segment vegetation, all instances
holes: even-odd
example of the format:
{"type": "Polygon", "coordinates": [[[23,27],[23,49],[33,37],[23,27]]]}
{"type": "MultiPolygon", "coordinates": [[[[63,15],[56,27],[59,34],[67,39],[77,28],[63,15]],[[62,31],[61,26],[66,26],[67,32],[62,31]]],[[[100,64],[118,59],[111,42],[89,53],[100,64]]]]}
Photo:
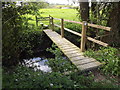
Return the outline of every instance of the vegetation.
{"type": "Polygon", "coordinates": [[[6,69],[4,69],[3,74],[4,74],[3,79],[3,88],[42,88],[40,87],[45,88],[118,88],[118,86],[106,81],[96,82],[94,80],[94,75],[91,73],[89,73],[89,76],[81,75],[80,74],[73,71],[67,75],[61,72],[65,71],[64,72],[68,70],[73,70],[71,69],[75,67],[74,66],[70,64],[71,63],[67,60],[63,59],[62,54],[58,48],[55,48],[57,47],[53,45],[53,48],[48,49],[49,51],[54,53],[55,55],[55,60],[54,62],[52,58],[49,62],[49,65],[52,65],[53,71],[54,72],[49,73],[45,73],[38,71],[33,71],[32,69],[22,66],[17,66],[17,68],[13,70],[15,71],[9,72],[5,72],[6,69]]]}
{"type": "Polygon", "coordinates": [[[8,3],[3,2],[2,5],[3,17],[3,28],[2,37],[3,41],[2,45],[3,51],[2,55],[3,54],[2,58],[4,62],[3,61],[3,66],[9,67],[17,65],[21,59],[23,59],[24,58],[20,56],[24,54],[27,57],[32,54],[32,52],[36,51],[36,47],[38,50],[38,45],[39,46],[41,46],[40,48],[42,48],[42,44],[43,46],[41,39],[43,39],[42,36],[44,36],[42,32],[38,29],[42,29],[39,27],[39,28],[34,25],[36,24],[29,23],[29,19],[30,20],[34,19],[28,16],[27,18],[26,16],[27,14],[35,16],[36,15],[38,15],[38,11],[40,7],[37,7],[35,6],[40,4],[38,3],[28,3],[28,5],[18,6],[16,6],[16,3],[8,3]],[[35,40],[36,42],[35,44],[35,40]],[[10,12],[12,13],[9,13],[10,12]]]}
{"type": "Polygon", "coordinates": [[[70,71],[75,71],[77,69],[76,66],[75,66],[70,62],[68,58],[64,57],[63,59],[62,55],[63,57],[63,53],[59,50],[61,49],[57,48],[53,43],[52,48],[46,50],[49,51],[55,55],[55,58],[49,59],[48,64],[52,69],[53,71],[62,73],[70,71]]]}
{"type": "Polygon", "coordinates": [[[102,64],[103,62],[103,66],[101,67],[104,72],[108,74],[117,75],[115,76],[120,76],[120,70],[119,72],[120,68],[119,65],[120,67],[120,54],[119,56],[120,51],[117,50],[117,49],[110,47],[106,48],[100,48],[100,50],[96,51],[91,50],[91,49],[85,52],[85,55],[91,57],[92,57],[101,62],[102,64]]]}
{"type": "Polygon", "coordinates": [[[76,18],[77,10],[73,9],[41,9],[40,12],[41,12],[41,16],[46,17],[48,17],[50,15],[53,17],[58,18],[62,18],[70,20],[79,21],[79,20],[80,19],[76,18]]]}
{"type": "MultiPolygon", "coordinates": [[[[66,58],[62,52],[54,45],[51,46],[51,41],[46,36],[42,31],[44,27],[38,26],[38,28],[35,24],[35,16],[42,16],[42,17],[50,15],[56,18],[62,18],[70,20],[78,21],[85,20],[91,23],[95,23],[106,26],[112,25],[112,26],[116,31],[114,32],[117,39],[118,38],[119,32],[118,27],[119,29],[119,23],[116,19],[119,15],[119,13],[115,15],[114,21],[116,20],[116,24],[113,27],[113,23],[109,24],[107,23],[109,19],[109,18],[113,17],[113,13],[107,13],[107,11],[111,12],[115,10],[119,11],[119,4],[115,4],[111,3],[107,4],[101,3],[100,6],[104,4],[106,7],[99,11],[100,17],[103,16],[105,17],[105,20],[101,19],[97,21],[99,19],[94,12],[96,10],[97,4],[93,2],[94,7],[90,9],[88,8],[88,4],[84,5],[80,5],[84,7],[82,8],[87,8],[87,13],[83,16],[85,12],[73,9],[40,9],[48,6],[48,4],[43,2],[35,3],[36,2],[21,3],[21,6],[16,6],[16,3],[3,2],[2,5],[2,15],[3,13],[2,22],[3,27],[2,38],[2,46],[3,50],[2,54],[3,66],[2,70],[0,69],[3,73],[3,88],[42,88],[40,87],[49,88],[119,88],[119,86],[114,82],[110,80],[106,81],[107,80],[103,81],[96,82],[95,80],[95,76],[91,72],[86,75],[87,74],[80,74],[75,66],[70,62],[68,58],[66,58]],[[47,52],[51,52],[56,57],[49,59],[49,60],[47,64],[52,68],[52,72],[50,73],[45,73],[41,71],[34,71],[34,69],[21,65],[22,60],[25,58],[29,59],[30,57],[34,57],[37,52],[46,50],[47,47],[47,52]],[[76,17],[77,13],[80,14],[80,19],[76,17]],[[50,45],[51,47],[52,48],[48,48],[50,45]],[[70,73],[68,74],[65,73],[70,73]]],[[[93,48],[85,52],[85,56],[93,57],[94,58],[104,64],[102,66],[99,70],[106,74],[108,74],[111,76],[117,76],[119,79],[120,73],[120,53],[119,49],[110,47],[106,48],[100,48],[99,50],[99,46],[94,46],[88,43],[88,46],[93,48]],[[94,47],[94,52],[93,50],[94,47]]],[[[70,41],[79,46],[80,38],[74,35],[67,32],[65,32],[65,38],[69,39],[70,41]]],[[[69,23],[65,22],[65,27],[75,31],[81,33],[81,26],[78,24],[69,23]]],[[[94,38],[97,36],[108,33],[101,30],[98,32],[92,28],[89,28],[89,30],[87,34],[88,35],[94,38]]],[[[59,33],[60,33],[60,29],[55,27],[55,30],[59,33]]],[[[119,46],[119,44],[114,42],[113,44],[119,46]]],[[[107,41],[104,37],[102,41],[107,41]]],[[[54,22],[59,23],[59,20],[54,22]]],[[[63,6],[58,6],[58,8],[59,8],[63,6]]]]}

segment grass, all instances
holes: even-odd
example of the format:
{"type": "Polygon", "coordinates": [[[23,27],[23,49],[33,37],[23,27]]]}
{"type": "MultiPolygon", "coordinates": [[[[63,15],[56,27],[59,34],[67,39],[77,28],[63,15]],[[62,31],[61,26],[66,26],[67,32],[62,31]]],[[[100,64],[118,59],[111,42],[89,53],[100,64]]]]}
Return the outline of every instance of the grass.
{"type": "Polygon", "coordinates": [[[70,20],[79,21],[79,19],[75,16],[77,15],[77,11],[74,9],[41,9],[40,12],[41,12],[41,16],[46,17],[50,15],[56,18],[62,18],[70,20]]]}
{"type": "MultiPolygon", "coordinates": [[[[78,21],[79,21],[78,17],[77,16],[77,11],[74,9],[41,9],[40,12],[42,17],[48,17],[50,15],[55,18],[61,18],[69,20],[78,21]]],[[[58,23],[61,21],[56,20],[53,22],[58,23]]],[[[46,25],[46,22],[45,23],[46,25]]]]}
{"type": "MultiPolygon", "coordinates": [[[[61,18],[69,20],[78,21],[79,21],[79,17],[78,19],[77,14],[78,13],[77,10],[73,9],[40,9],[39,11],[41,16],[44,17],[48,17],[50,15],[55,18],[61,18]]],[[[35,20],[35,16],[27,14],[26,13],[25,17],[30,18],[34,19],[33,20],[29,20],[30,25],[31,24],[35,24],[34,25],[36,24],[35,20]]],[[[41,21],[44,23],[48,25],[49,24],[48,21],[41,21]]],[[[54,21],[55,23],[59,23],[61,21],[55,20],[54,21]]]]}

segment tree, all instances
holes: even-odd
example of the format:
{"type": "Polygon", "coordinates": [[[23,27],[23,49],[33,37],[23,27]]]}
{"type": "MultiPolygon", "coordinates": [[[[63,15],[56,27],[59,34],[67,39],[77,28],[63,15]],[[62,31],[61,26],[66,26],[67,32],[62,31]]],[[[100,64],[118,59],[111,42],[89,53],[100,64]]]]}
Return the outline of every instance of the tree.
{"type": "Polygon", "coordinates": [[[79,10],[81,17],[82,21],[89,21],[89,4],[88,0],[85,0],[85,2],[81,2],[84,0],[79,0],[80,9],[79,10]]]}
{"type": "Polygon", "coordinates": [[[109,43],[111,44],[115,43],[114,44],[120,45],[120,2],[113,2],[113,4],[112,2],[113,6],[111,10],[108,22],[108,25],[111,27],[111,31],[112,37],[109,37],[109,43]]]}
{"type": "MultiPolygon", "coordinates": [[[[21,38],[22,33],[26,30],[28,30],[27,24],[24,24],[26,19],[26,17],[23,17],[23,15],[28,14],[34,15],[38,14],[39,9],[34,5],[42,4],[31,2],[25,4],[24,2],[21,6],[16,6],[16,3],[15,2],[9,3],[11,2],[2,2],[2,23],[3,27],[2,30],[3,28],[2,35],[2,52],[3,50],[2,54],[3,66],[10,67],[10,66],[14,66],[18,64],[20,60],[20,55],[22,51],[20,44],[21,38]]],[[[25,48],[24,46],[23,48],[25,48]]]]}

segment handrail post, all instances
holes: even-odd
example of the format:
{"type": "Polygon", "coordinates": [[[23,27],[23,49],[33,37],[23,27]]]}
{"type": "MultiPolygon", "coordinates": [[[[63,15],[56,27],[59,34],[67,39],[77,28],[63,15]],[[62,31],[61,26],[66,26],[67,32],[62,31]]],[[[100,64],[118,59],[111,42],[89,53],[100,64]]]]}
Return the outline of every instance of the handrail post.
{"type": "Polygon", "coordinates": [[[63,39],[64,35],[64,19],[62,17],[61,22],[61,36],[63,39]]]}
{"type": "Polygon", "coordinates": [[[49,29],[51,26],[51,16],[49,14],[49,29]]]}
{"type": "Polygon", "coordinates": [[[82,27],[82,31],[81,44],[81,51],[84,52],[85,50],[86,37],[87,24],[87,22],[85,21],[83,21],[82,27]]]}
{"type": "Polygon", "coordinates": [[[36,26],[38,26],[38,21],[37,16],[35,16],[36,20],[36,26]]]}
{"type": "Polygon", "coordinates": [[[51,28],[54,32],[54,26],[53,17],[51,17],[51,28]]]}

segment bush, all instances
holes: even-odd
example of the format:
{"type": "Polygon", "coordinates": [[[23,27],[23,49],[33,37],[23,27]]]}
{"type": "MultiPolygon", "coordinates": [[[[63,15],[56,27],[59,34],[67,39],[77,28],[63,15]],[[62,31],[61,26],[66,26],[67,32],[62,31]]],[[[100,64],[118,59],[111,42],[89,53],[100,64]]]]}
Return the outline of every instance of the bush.
{"type": "Polygon", "coordinates": [[[120,56],[118,56],[120,52],[120,51],[117,50],[117,49],[110,47],[106,48],[100,48],[101,50],[96,51],[90,50],[86,51],[85,54],[87,56],[92,57],[101,62],[101,63],[106,63],[104,64],[103,64],[102,69],[105,73],[113,74],[114,75],[119,76],[120,74],[119,69],[120,71],[120,66],[119,68],[120,64],[120,56]]]}
{"type": "Polygon", "coordinates": [[[53,47],[46,50],[54,54],[55,56],[56,57],[48,60],[48,64],[52,69],[54,72],[61,72],[61,73],[69,71],[73,71],[77,68],[69,61],[70,60],[66,58],[68,57],[63,56],[63,53],[59,50],[61,49],[57,48],[58,47],[53,44],[52,46],[53,47]]]}
{"type": "MultiPolygon", "coordinates": [[[[55,59],[49,61],[49,65],[50,65],[55,68],[54,69],[51,73],[45,73],[41,71],[34,71],[34,70],[27,67],[21,66],[21,65],[16,67],[12,72],[7,70],[7,72],[5,68],[3,70],[3,85],[2,83],[3,88],[42,88],[40,87],[45,88],[107,88],[117,88],[119,87],[105,81],[101,82],[95,82],[94,79],[94,75],[91,73],[89,73],[89,76],[87,76],[81,75],[73,70],[72,71],[69,75],[66,75],[60,72],[67,71],[64,69],[69,68],[70,64],[65,58],[63,61],[62,54],[58,48],[56,48],[53,44],[53,46],[55,50],[49,49],[47,50],[55,54],[55,59]],[[66,62],[65,63],[65,64],[62,63],[66,62]]],[[[72,68],[68,70],[71,71],[72,68]]]]}
{"type": "Polygon", "coordinates": [[[27,30],[29,31],[24,31],[21,35],[19,45],[21,47],[19,47],[21,51],[22,54],[23,52],[25,57],[23,58],[27,57],[25,58],[28,58],[34,54],[32,53],[34,53],[39,50],[40,50],[41,45],[42,47],[43,39],[42,41],[43,37],[43,33],[42,30],[27,30]]]}

